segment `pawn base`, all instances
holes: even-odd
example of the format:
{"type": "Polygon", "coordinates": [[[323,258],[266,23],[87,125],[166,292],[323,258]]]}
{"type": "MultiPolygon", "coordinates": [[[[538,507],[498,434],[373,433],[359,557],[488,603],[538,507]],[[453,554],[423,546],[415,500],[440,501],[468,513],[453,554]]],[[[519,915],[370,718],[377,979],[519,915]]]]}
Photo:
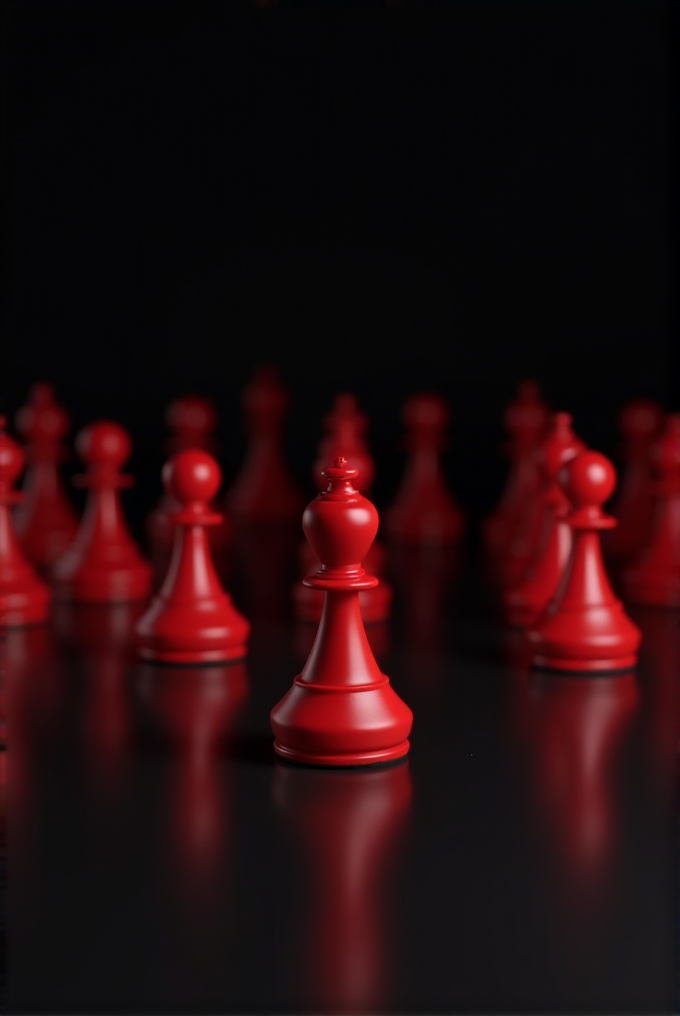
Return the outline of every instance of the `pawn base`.
{"type": "Polygon", "coordinates": [[[371,752],[361,752],[336,754],[308,753],[285,747],[275,739],[273,748],[279,756],[289,762],[317,767],[340,768],[351,768],[383,764],[397,761],[407,755],[411,744],[407,739],[400,744],[388,749],[384,749],[371,752]]]}
{"type": "Polygon", "coordinates": [[[150,661],[180,665],[226,663],[241,660],[247,656],[247,645],[243,644],[221,649],[208,649],[188,651],[155,649],[141,646],[138,651],[139,658],[150,661]]]}
{"type": "Polygon", "coordinates": [[[585,674],[623,672],[633,670],[637,663],[637,654],[629,654],[629,655],[598,660],[582,660],[545,656],[534,656],[531,661],[531,666],[536,669],[585,674]]]}

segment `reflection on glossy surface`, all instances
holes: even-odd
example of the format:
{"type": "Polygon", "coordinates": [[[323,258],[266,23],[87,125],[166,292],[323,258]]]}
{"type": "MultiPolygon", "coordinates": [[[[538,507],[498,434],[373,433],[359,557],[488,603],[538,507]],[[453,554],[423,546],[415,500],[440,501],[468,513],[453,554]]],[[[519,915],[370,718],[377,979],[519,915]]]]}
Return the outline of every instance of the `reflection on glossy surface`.
{"type": "Polygon", "coordinates": [[[640,656],[644,677],[642,710],[651,746],[651,755],[664,790],[675,783],[677,775],[678,750],[680,746],[680,720],[678,692],[680,688],[680,616],[676,610],[652,607],[630,607],[631,615],[642,631],[640,656]]]}
{"type": "Polygon", "coordinates": [[[277,762],[273,782],[273,800],[294,831],[296,849],[306,873],[301,927],[293,929],[296,944],[294,954],[289,959],[291,977],[298,983],[305,983],[305,1004],[321,1011],[358,1012],[389,1008],[391,975],[389,898],[399,893],[398,884],[387,883],[397,835],[405,820],[413,797],[409,767],[407,760],[396,765],[359,770],[334,771],[290,766],[277,762]]]}
{"type": "Polygon", "coordinates": [[[230,664],[174,667],[148,663],[140,666],[138,689],[151,717],[171,751],[169,763],[169,808],[166,833],[172,864],[178,869],[182,891],[186,893],[191,903],[201,910],[209,896],[228,849],[227,808],[220,783],[220,749],[224,747],[225,739],[248,695],[248,678],[245,661],[230,664]]]}
{"type": "Polygon", "coordinates": [[[554,882],[562,885],[571,904],[589,911],[601,902],[600,895],[606,893],[616,858],[618,804],[616,779],[621,741],[638,704],[639,694],[636,674],[593,678],[565,677],[550,673],[534,672],[531,690],[534,707],[533,740],[535,755],[533,777],[538,798],[540,819],[545,825],[555,860],[562,877],[554,882]]]}

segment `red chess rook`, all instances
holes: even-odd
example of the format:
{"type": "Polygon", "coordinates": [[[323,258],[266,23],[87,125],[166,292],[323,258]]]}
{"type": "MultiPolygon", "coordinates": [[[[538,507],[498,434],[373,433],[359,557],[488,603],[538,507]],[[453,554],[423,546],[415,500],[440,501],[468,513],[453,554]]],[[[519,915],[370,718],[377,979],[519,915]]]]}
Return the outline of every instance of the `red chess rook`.
{"type": "Polygon", "coordinates": [[[378,531],[378,513],[373,505],[353,488],[356,471],[348,468],[345,458],[338,458],[324,471],[328,487],[311,502],[303,514],[303,529],[321,565],[316,573],[304,582],[326,594],[316,639],[302,673],[295,677],[292,687],[270,713],[276,753],[288,761],[333,767],[362,766],[398,760],[407,754],[413,713],[393,690],[387,677],[379,670],[366,636],[359,606],[359,590],[375,587],[378,580],[366,574],[361,565],[378,531]]]}

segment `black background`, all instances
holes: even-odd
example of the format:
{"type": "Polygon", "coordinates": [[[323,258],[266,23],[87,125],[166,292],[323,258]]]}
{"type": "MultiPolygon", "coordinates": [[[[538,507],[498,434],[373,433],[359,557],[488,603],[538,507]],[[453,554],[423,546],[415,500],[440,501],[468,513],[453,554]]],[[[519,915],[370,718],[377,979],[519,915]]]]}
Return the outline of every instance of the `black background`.
{"type": "Polygon", "coordinates": [[[285,441],[291,467],[307,484],[322,415],[338,390],[353,389],[371,418],[370,443],[378,461],[374,499],[379,507],[395,488],[401,468],[399,404],[416,386],[437,389],[451,402],[452,416],[446,470],[460,500],[474,513],[491,507],[503,478],[500,415],[521,376],[536,376],[553,408],[570,410],[585,442],[611,454],[616,451],[616,412],[626,397],[656,397],[669,411],[680,408],[680,361],[677,342],[677,3],[442,2],[438,3],[73,3],[20,1],[3,10],[3,253],[2,402],[11,420],[33,380],[50,380],[72,414],[74,430],[95,418],[114,417],[133,432],[138,505],[156,497],[166,401],[187,390],[203,391],[218,403],[225,481],[233,479],[244,451],[238,396],[259,360],[273,360],[292,396],[285,441]]]}

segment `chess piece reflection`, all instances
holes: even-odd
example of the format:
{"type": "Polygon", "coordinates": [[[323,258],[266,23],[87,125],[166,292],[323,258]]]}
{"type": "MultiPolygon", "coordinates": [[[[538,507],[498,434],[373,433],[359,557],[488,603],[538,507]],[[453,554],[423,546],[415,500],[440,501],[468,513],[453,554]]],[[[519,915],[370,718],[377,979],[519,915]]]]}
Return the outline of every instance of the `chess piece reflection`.
{"type": "Polygon", "coordinates": [[[394,978],[390,955],[390,929],[397,919],[391,908],[398,895],[397,881],[390,869],[395,840],[407,821],[412,792],[408,762],[392,766],[366,770],[323,771],[276,764],[272,788],[274,803],[291,827],[308,876],[301,929],[295,929],[295,949],[289,963],[301,965],[292,971],[297,983],[304,983],[307,994],[304,1003],[314,1011],[363,1012],[382,1010],[390,1000],[390,986],[394,978]]]}
{"type": "Polygon", "coordinates": [[[180,877],[173,879],[173,885],[180,885],[187,901],[200,914],[209,906],[217,880],[229,854],[228,801],[221,778],[220,752],[248,696],[248,677],[245,661],[229,664],[171,667],[150,663],[141,666],[138,689],[154,724],[172,750],[169,794],[168,837],[171,866],[180,877]]]}
{"type": "Polygon", "coordinates": [[[657,776],[655,783],[663,794],[675,792],[680,728],[680,714],[678,710],[678,693],[680,689],[680,625],[677,612],[642,606],[631,608],[631,613],[642,632],[639,674],[642,689],[641,716],[647,742],[646,756],[655,768],[657,776]]]}

